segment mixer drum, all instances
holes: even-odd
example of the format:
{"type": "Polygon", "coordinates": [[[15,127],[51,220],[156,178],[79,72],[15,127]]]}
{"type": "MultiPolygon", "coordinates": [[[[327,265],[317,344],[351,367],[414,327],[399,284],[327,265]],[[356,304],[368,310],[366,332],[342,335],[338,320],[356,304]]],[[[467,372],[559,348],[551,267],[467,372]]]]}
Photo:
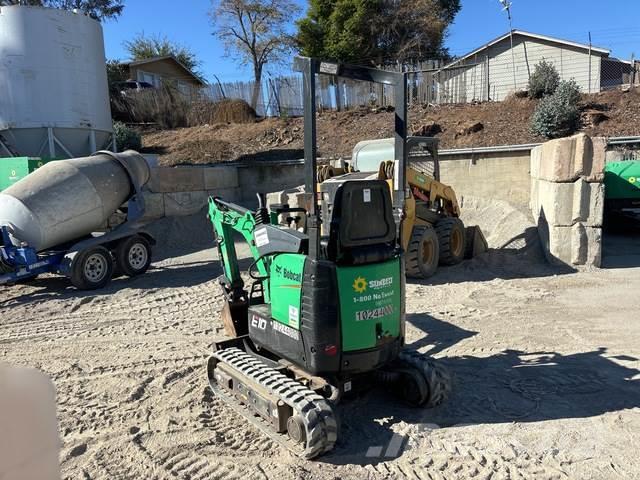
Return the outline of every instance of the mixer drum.
{"type": "Polygon", "coordinates": [[[126,202],[135,192],[135,184],[142,186],[148,182],[151,170],[144,158],[133,150],[117,154],[98,153],[94,156],[50,162],[7,189],[0,193],[0,225],[9,225],[12,230],[12,242],[18,246],[23,241],[38,252],[80,238],[98,230],[120,206],[126,202]],[[125,162],[127,169],[120,163],[125,162]]]}

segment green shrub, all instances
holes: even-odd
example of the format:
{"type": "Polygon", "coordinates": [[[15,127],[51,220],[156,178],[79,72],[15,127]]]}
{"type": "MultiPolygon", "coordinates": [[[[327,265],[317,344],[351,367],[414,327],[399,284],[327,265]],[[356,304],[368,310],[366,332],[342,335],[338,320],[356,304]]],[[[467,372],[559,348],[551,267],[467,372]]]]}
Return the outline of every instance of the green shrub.
{"type": "Polygon", "coordinates": [[[531,128],[533,133],[548,138],[556,138],[571,135],[580,127],[580,112],[578,107],[578,103],[580,99],[580,91],[578,86],[574,80],[569,81],[562,81],[554,93],[541,99],[531,119],[531,128]]]}
{"type": "Polygon", "coordinates": [[[577,105],[581,97],[580,88],[574,79],[567,81],[562,81],[559,85],[554,94],[556,96],[563,102],[567,104],[577,105]]]}
{"type": "Polygon", "coordinates": [[[123,122],[115,122],[113,126],[113,132],[117,147],[120,152],[129,149],[136,150],[140,150],[142,145],[141,136],[138,132],[128,127],[123,122]]]}
{"type": "Polygon", "coordinates": [[[530,76],[528,88],[530,98],[541,98],[544,96],[554,94],[560,83],[560,76],[557,70],[553,64],[544,60],[543,60],[535,66],[534,71],[530,76]]]}

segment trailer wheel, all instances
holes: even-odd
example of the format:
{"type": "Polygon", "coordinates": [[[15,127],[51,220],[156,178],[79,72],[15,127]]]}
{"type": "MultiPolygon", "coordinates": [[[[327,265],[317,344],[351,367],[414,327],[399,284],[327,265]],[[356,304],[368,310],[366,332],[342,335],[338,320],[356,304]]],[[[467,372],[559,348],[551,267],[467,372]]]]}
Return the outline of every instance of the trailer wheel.
{"type": "Polygon", "coordinates": [[[108,284],[112,277],[114,269],[114,263],[112,255],[105,247],[97,246],[84,251],[79,252],[74,259],[71,266],[71,283],[77,288],[81,290],[91,290],[101,288],[108,284]]]}
{"type": "Polygon", "coordinates": [[[435,228],[438,238],[440,249],[440,265],[455,265],[460,263],[464,259],[465,249],[465,228],[463,223],[459,218],[451,217],[444,217],[436,223],[435,228]]]}
{"type": "Polygon", "coordinates": [[[121,241],[116,248],[115,254],[116,264],[116,268],[119,273],[132,277],[145,273],[148,269],[151,263],[151,247],[149,241],[141,235],[134,235],[121,241]]]}
{"type": "Polygon", "coordinates": [[[439,253],[440,249],[438,241],[438,237],[433,227],[425,225],[420,225],[413,228],[412,234],[405,257],[406,272],[407,276],[415,278],[427,278],[433,275],[437,269],[439,260],[439,253]]]}

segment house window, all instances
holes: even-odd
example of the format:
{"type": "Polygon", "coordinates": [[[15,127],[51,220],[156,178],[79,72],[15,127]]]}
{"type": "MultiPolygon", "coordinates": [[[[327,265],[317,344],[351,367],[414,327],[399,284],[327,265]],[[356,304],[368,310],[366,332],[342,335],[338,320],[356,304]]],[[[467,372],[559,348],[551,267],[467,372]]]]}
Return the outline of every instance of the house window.
{"type": "Polygon", "coordinates": [[[161,86],[161,76],[157,74],[142,71],[138,70],[138,81],[145,82],[149,83],[157,88],[161,86]]]}
{"type": "Polygon", "coordinates": [[[177,87],[180,92],[181,93],[186,96],[189,95],[190,91],[189,83],[188,85],[186,82],[178,81],[177,83],[177,87]]]}

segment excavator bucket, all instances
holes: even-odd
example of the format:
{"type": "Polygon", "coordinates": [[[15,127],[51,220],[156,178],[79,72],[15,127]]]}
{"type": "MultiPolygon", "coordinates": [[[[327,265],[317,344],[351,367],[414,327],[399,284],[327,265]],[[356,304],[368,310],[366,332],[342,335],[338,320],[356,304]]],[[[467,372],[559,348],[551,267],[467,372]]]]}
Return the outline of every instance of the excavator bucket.
{"type": "Polygon", "coordinates": [[[221,312],[221,316],[225,331],[227,335],[233,338],[248,334],[248,303],[243,300],[231,303],[225,298],[221,312]]]}

